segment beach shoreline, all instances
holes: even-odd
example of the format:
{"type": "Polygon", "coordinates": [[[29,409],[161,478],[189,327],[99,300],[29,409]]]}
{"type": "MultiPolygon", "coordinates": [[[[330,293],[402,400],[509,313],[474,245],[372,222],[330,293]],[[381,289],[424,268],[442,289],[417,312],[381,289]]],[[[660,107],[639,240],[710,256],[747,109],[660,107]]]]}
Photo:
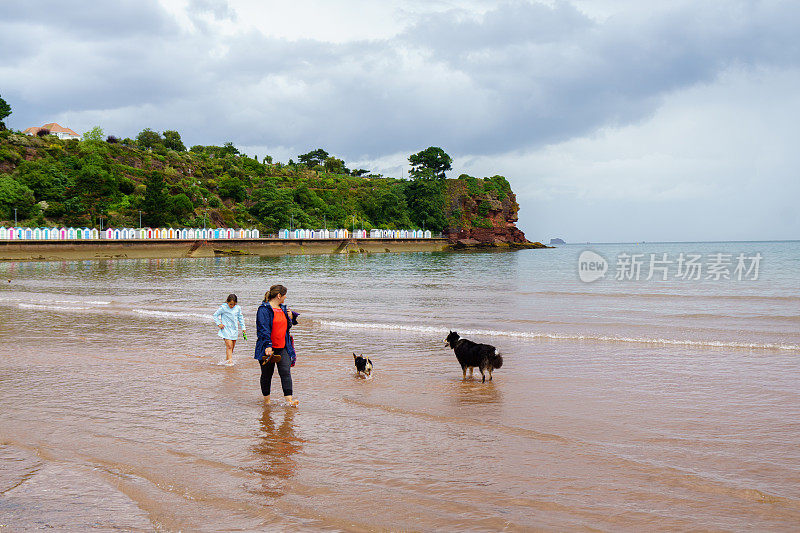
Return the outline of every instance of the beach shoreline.
{"type": "Polygon", "coordinates": [[[96,240],[44,241],[0,241],[0,261],[43,261],[111,259],[200,258],[234,256],[261,256],[274,257],[286,255],[310,255],[346,253],[375,253],[441,251],[448,249],[448,239],[429,239],[236,239],[214,240],[116,240],[110,241],[96,240]]]}
{"type": "Polygon", "coordinates": [[[512,250],[534,248],[550,248],[536,243],[504,243],[492,244],[478,243],[472,246],[454,245],[446,238],[410,239],[285,239],[267,238],[263,239],[188,240],[167,239],[163,240],[108,240],[30,241],[26,240],[10,241],[0,241],[0,261],[48,261],[112,259],[204,258],[213,257],[250,256],[277,257],[287,255],[315,255],[369,253],[390,253],[482,250],[512,250]]]}

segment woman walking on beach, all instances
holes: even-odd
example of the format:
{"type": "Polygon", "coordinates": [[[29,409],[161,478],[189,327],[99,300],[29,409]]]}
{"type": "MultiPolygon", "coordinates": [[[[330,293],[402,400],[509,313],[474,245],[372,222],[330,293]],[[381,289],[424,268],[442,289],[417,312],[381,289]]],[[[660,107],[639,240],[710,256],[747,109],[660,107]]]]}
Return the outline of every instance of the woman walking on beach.
{"type": "Polygon", "coordinates": [[[291,312],[285,304],[287,289],[281,285],[273,285],[267,293],[257,312],[256,325],[258,339],[256,345],[254,358],[260,362],[261,370],[260,384],[265,403],[269,403],[271,382],[276,364],[277,365],[284,396],[288,405],[295,406],[299,403],[293,397],[291,370],[291,365],[295,355],[289,333],[289,329],[296,323],[296,314],[291,312]]]}
{"type": "Polygon", "coordinates": [[[243,315],[240,307],[237,303],[239,298],[234,294],[230,294],[227,298],[226,303],[221,305],[217,311],[213,314],[214,320],[219,329],[218,336],[224,339],[226,350],[226,360],[217,364],[234,365],[232,357],[235,345],[238,338],[239,326],[241,326],[242,334],[246,335],[245,325],[243,315]]]}

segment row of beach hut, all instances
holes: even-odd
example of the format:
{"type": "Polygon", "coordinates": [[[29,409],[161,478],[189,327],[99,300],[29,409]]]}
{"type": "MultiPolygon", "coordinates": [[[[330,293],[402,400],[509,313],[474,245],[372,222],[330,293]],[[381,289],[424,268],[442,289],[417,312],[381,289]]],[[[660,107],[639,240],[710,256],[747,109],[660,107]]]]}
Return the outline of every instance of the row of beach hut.
{"type": "MultiPolygon", "coordinates": [[[[182,240],[243,239],[253,239],[261,237],[258,229],[212,228],[208,229],[198,228],[109,228],[102,230],[94,228],[41,227],[37,228],[17,227],[0,227],[0,240],[157,240],[161,239],[182,240]]],[[[391,239],[428,239],[432,237],[431,230],[385,230],[377,229],[367,230],[359,229],[352,231],[345,229],[291,229],[281,229],[277,236],[282,239],[364,239],[368,238],[391,239]]]]}
{"type": "Polygon", "coordinates": [[[321,229],[316,230],[308,229],[281,229],[277,236],[282,239],[346,239],[350,238],[357,239],[373,238],[392,239],[412,239],[431,238],[433,234],[428,230],[387,230],[373,229],[368,231],[360,229],[352,231],[345,229],[333,229],[335,230],[321,229]]]}
{"type": "Polygon", "coordinates": [[[74,228],[70,227],[52,228],[40,228],[0,227],[0,240],[156,240],[161,239],[194,240],[259,238],[260,234],[258,229],[204,228],[111,228],[100,230],[93,228],[74,228]]]}

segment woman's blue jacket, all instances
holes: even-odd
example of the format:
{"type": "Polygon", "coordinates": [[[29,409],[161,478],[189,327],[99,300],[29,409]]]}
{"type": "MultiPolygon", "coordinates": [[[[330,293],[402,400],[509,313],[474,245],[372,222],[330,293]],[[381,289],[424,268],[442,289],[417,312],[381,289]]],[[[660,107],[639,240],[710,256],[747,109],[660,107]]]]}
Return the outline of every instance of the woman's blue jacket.
{"type": "MultiPolygon", "coordinates": [[[[263,301],[257,310],[256,319],[257,342],[256,342],[254,358],[260,361],[265,354],[265,349],[272,346],[271,335],[272,326],[274,318],[274,312],[271,305],[267,301],[263,301]]],[[[285,305],[281,304],[280,306],[287,318],[287,326],[285,342],[286,349],[293,362],[296,357],[293,344],[291,341],[289,332],[293,324],[297,324],[297,313],[291,311],[291,317],[285,305]]]]}

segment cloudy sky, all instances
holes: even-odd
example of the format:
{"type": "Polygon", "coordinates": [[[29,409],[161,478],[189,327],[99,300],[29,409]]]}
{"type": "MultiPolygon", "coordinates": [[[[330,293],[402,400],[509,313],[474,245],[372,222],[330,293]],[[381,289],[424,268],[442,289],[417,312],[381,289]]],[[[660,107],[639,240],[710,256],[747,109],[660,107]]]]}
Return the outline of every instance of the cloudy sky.
{"type": "Polygon", "coordinates": [[[7,124],[16,129],[56,121],[81,133],[98,124],[109,134],[133,137],[144,128],[180,130],[186,145],[234,142],[244,153],[285,160],[321,146],[353,167],[364,167],[393,176],[407,175],[407,155],[431,145],[442,147],[455,159],[452,178],[463,172],[479,177],[503,174],[511,181],[521,207],[519,225],[533,241],[560,237],[572,242],[798,239],[800,235],[800,134],[800,2],[789,0],[553,0],[549,1],[415,0],[292,0],[180,0],[50,1],[0,1],[0,95],[13,106],[7,124]]]}

